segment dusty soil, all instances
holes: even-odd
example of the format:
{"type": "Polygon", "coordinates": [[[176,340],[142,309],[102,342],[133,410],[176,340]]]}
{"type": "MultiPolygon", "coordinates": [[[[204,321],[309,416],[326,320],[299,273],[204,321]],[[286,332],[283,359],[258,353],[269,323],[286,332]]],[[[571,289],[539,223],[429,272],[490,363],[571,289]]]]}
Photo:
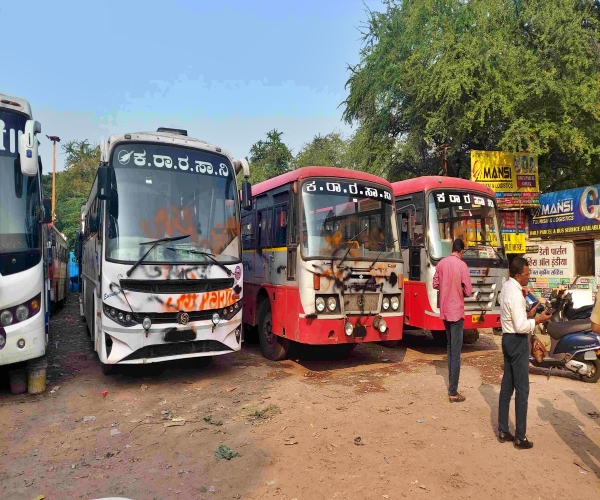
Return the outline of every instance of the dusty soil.
{"type": "Polygon", "coordinates": [[[407,336],[402,345],[391,350],[377,345],[361,345],[347,360],[333,361],[314,351],[302,352],[303,359],[273,363],[263,360],[257,345],[248,344],[240,354],[219,357],[209,366],[195,360],[167,365],[162,372],[149,368],[130,370],[111,377],[103,376],[77,312],[76,296],[71,294],[69,304],[52,319],[48,392],[39,396],[13,396],[8,392],[5,372],[0,372],[0,498],[31,500],[43,494],[46,499],[120,497],[135,499],[268,499],[527,498],[597,498],[600,493],[600,396],[597,385],[585,384],[570,376],[552,376],[549,381],[543,371],[532,371],[528,434],[536,446],[530,451],[516,451],[510,443],[498,444],[495,434],[502,357],[498,345],[500,337],[484,334],[476,344],[464,349],[460,389],[468,398],[464,404],[450,404],[446,396],[447,370],[444,350],[425,337],[407,336]],[[217,460],[214,452],[223,445],[240,456],[217,460]]]}

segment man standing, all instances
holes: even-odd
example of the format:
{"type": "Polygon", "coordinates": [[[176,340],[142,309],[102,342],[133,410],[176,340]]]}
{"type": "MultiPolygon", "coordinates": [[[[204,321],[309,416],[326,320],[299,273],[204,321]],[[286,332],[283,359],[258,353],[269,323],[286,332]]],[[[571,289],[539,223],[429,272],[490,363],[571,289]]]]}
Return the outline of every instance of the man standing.
{"type": "Polygon", "coordinates": [[[462,239],[454,239],[452,247],[452,254],[444,258],[437,264],[432,287],[438,291],[439,297],[440,317],[443,321],[445,327],[447,340],[447,352],[449,379],[448,393],[450,402],[461,402],[465,400],[464,396],[458,393],[458,385],[460,373],[461,352],[463,341],[464,313],[464,298],[472,295],[472,288],[468,266],[462,259],[465,246],[462,239]]]}
{"type": "Polygon", "coordinates": [[[524,288],[529,281],[530,273],[527,261],[521,257],[514,257],[509,270],[510,278],[503,286],[501,293],[501,300],[502,348],[504,359],[504,371],[499,398],[498,431],[498,438],[501,443],[512,440],[516,449],[530,449],[534,445],[526,438],[526,427],[529,387],[529,335],[533,334],[536,324],[542,323],[550,319],[551,315],[544,312],[535,318],[536,308],[534,307],[527,314],[524,288]],[[508,424],[509,407],[513,392],[515,390],[516,437],[509,432],[508,424]]]}

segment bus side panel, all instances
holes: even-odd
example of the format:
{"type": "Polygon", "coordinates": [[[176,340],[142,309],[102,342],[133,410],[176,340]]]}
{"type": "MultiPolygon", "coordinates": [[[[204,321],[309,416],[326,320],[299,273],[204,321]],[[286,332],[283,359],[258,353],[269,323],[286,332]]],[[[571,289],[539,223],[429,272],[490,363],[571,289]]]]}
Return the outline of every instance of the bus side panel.
{"type": "Polygon", "coordinates": [[[294,340],[298,340],[299,330],[299,316],[303,311],[300,300],[300,296],[298,288],[293,286],[268,286],[272,312],[273,333],[294,340]]]}
{"type": "Polygon", "coordinates": [[[261,285],[245,281],[243,284],[244,295],[243,318],[243,323],[252,326],[256,326],[258,321],[257,314],[258,314],[257,307],[257,300],[259,292],[263,285],[261,285]]]}

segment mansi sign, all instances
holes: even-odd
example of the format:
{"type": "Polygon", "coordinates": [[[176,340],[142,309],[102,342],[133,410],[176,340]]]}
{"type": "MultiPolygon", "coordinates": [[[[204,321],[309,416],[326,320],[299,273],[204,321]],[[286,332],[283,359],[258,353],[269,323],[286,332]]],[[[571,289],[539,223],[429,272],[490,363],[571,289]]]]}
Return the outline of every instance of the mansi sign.
{"type": "Polygon", "coordinates": [[[537,206],[539,197],[538,164],[537,156],[526,153],[507,153],[495,151],[482,151],[472,150],[471,155],[471,179],[487,186],[494,190],[500,207],[518,207],[537,206]]]}

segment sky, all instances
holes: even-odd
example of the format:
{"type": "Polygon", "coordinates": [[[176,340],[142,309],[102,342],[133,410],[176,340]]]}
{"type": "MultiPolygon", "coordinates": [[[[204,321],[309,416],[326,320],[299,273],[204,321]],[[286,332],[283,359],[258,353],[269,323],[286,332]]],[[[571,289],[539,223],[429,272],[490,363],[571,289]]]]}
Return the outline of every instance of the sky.
{"type": "MultiPolygon", "coordinates": [[[[0,32],[3,39],[0,67],[0,93],[21,97],[30,101],[34,116],[42,125],[40,147],[45,173],[52,169],[51,144],[46,135],[58,135],[62,141],[86,139],[95,145],[112,134],[155,130],[160,126],[183,128],[192,136],[229,150],[235,158],[248,155],[251,146],[275,128],[284,133],[283,141],[296,153],[317,134],[325,135],[335,130],[349,137],[353,129],[341,120],[349,64],[357,64],[362,43],[360,29],[367,19],[366,9],[383,10],[381,0],[54,0],[0,0],[0,32]]],[[[64,168],[64,156],[58,148],[57,171],[64,168]]]]}

